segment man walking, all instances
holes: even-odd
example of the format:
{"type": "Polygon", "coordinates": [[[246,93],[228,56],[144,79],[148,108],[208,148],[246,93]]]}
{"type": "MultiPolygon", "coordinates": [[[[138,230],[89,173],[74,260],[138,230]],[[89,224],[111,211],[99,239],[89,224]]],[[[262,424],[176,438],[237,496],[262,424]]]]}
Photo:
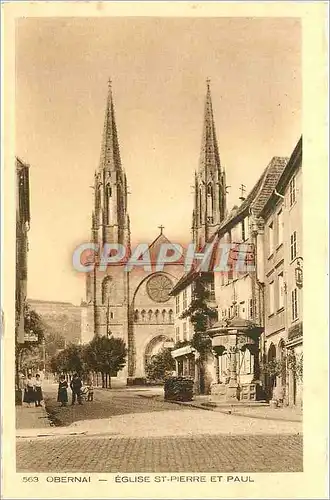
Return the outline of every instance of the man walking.
{"type": "Polygon", "coordinates": [[[74,405],[77,399],[79,404],[82,404],[81,392],[82,384],[81,378],[79,377],[77,373],[75,373],[71,381],[70,385],[72,392],[72,405],[74,405]]]}

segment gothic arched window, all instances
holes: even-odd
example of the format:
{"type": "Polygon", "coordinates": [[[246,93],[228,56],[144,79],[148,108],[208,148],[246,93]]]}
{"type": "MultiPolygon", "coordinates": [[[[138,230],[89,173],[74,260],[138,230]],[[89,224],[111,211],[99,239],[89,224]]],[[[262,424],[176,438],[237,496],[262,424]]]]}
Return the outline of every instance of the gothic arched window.
{"type": "Polygon", "coordinates": [[[109,224],[110,222],[110,209],[111,211],[110,204],[110,199],[112,195],[112,191],[111,187],[109,183],[107,183],[105,193],[105,208],[106,220],[106,224],[109,224]]]}
{"type": "Polygon", "coordinates": [[[152,312],[151,308],[148,312],[148,321],[151,322],[152,318],[152,312]]]}
{"type": "Polygon", "coordinates": [[[207,214],[208,218],[211,223],[213,222],[214,210],[214,199],[213,188],[211,183],[209,183],[207,189],[207,214]]]}
{"type": "Polygon", "coordinates": [[[141,312],[141,318],[143,322],[145,321],[146,317],[146,311],[143,309],[141,312]]]}
{"type": "Polygon", "coordinates": [[[203,219],[202,215],[202,211],[203,207],[202,202],[202,189],[200,186],[199,193],[199,221],[201,224],[203,219]]]}
{"type": "Polygon", "coordinates": [[[107,303],[110,297],[111,290],[112,284],[112,279],[110,276],[106,276],[108,277],[105,277],[102,283],[102,303],[105,304],[107,303]]]}
{"type": "Polygon", "coordinates": [[[166,311],[164,308],[162,311],[162,320],[165,324],[166,316],[166,311]]]}
{"type": "Polygon", "coordinates": [[[139,321],[139,311],[136,309],[134,313],[134,321],[137,322],[139,321]]]}
{"type": "Polygon", "coordinates": [[[170,309],[168,315],[169,313],[169,323],[172,323],[173,321],[173,311],[174,310],[170,309]]]}
{"type": "Polygon", "coordinates": [[[157,324],[159,320],[159,311],[160,310],[156,309],[155,313],[155,317],[157,324]]]}

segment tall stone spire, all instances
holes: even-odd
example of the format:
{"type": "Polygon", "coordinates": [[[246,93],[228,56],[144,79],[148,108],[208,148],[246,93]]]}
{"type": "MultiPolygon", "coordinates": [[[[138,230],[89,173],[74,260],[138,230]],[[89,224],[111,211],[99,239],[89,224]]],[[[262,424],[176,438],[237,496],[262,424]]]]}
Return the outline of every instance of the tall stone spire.
{"type": "Polygon", "coordinates": [[[121,170],[121,160],[117,130],[115,118],[115,114],[112,91],[112,83],[110,79],[108,81],[108,92],[105,116],[101,150],[100,161],[100,169],[111,171],[121,170]]]}
{"type": "Polygon", "coordinates": [[[221,171],[221,165],[214,121],[213,110],[210,86],[210,79],[206,79],[207,89],[205,102],[204,117],[202,140],[200,157],[199,166],[199,170],[207,174],[218,170],[221,171]]]}
{"type": "Polygon", "coordinates": [[[97,239],[100,244],[111,243],[118,243],[130,246],[130,236],[129,219],[127,209],[127,182],[126,175],[122,167],[120,153],[117,129],[116,124],[111,79],[108,82],[108,91],[104,124],[99,169],[95,173],[94,196],[94,219],[93,226],[97,233],[97,239]]]}
{"type": "Polygon", "coordinates": [[[204,113],[204,118],[201,149],[198,168],[195,174],[195,204],[193,214],[193,225],[192,229],[194,242],[199,248],[203,246],[208,239],[215,231],[225,217],[226,207],[226,189],[225,172],[221,165],[215,125],[214,120],[210,84],[210,80],[207,79],[206,84],[207,86],[204,113]]]}

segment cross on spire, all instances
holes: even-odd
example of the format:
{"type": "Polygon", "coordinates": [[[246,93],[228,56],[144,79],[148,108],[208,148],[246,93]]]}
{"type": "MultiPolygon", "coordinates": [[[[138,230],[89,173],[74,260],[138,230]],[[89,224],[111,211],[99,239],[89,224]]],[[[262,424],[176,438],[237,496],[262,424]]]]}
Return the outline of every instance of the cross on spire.
{"type": "Polygon", "coordinates": [[[160,231],[161,236],[163,233],[163,229],[166,228],[162,225],[161,225],[157,227],[161,230],[160,231]]]}
{"type": "Polygon", "coordinates": [[[244,193],[246,192],[246,186],[243,184],[242,183],[240,187],[241,195],[239,198],[240,200],[244,201],[245,199],[244,193]]]}

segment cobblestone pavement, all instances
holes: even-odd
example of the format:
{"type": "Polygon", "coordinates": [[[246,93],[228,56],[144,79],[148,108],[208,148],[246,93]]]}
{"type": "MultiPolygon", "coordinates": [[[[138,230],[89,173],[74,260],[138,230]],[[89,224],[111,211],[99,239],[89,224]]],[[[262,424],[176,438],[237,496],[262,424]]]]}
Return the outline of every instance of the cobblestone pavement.
{"type": "Polygon", "coordinates": [[[26,439],[17,441],[17,472],[88,473],[97,472],[101,473],[134,472],[282,472],[302,472],[303,464],[302,456],[303,452],[302,436],[282,435],[249,435],[233,436],[208,434],[203,436],[179,437],[141,438],[127,437],[79,437],[26,439]]]}

